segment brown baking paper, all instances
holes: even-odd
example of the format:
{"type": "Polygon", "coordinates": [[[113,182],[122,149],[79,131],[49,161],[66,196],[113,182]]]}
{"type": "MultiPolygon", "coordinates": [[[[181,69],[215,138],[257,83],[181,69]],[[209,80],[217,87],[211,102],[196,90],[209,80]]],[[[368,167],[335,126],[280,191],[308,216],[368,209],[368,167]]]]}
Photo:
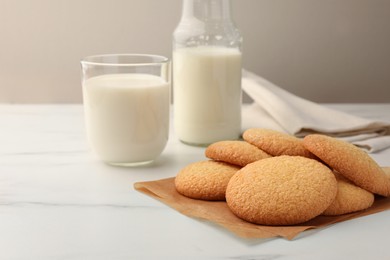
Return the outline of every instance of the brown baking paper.
{"type": "Polygon", "coordinates": [[[166,204],[176,210],[187,216],[206,220],[219,225],[229,230],[235,234],[243,238],[262,238],[283,237],[291,240],[305,230],[325,227],[332,224],[343,221],[379,212],[390,209],[390,198],[377,197],[373,205],[369,209],[354,213],[337,216],[319,216],[309,221],[299,225],[287,226],[268,226],[253,224],[240,219],[232,213],[224,201],[209,201],[197,200],[185,197],[177,192],[174,183],[174,178],[170,178],[160,180],[145,182],[139,182],[134,184],[135,189],[152,197],[166,204]]]}

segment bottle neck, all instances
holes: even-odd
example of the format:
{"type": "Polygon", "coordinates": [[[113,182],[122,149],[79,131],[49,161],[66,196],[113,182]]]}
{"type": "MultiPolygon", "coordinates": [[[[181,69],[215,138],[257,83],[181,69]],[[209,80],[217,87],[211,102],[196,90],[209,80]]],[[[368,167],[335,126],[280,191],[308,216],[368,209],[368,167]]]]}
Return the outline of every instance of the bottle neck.
{"type": "Polygon", "coordinates": [[[183,7],[181,19],[173,34],[173,40],[174,48],[208,46],[222,46],[232,48],[241,48],[242,38],[232,19],[231,12],[231,0],[183,0],[183,7]]]}
{"type": "Polygon", "coordinates": [[[230,0],[183,0],[182,20],[193,19],[199,20],[204,22],[229,21],[231,20],[231,5],[230,0]]]}

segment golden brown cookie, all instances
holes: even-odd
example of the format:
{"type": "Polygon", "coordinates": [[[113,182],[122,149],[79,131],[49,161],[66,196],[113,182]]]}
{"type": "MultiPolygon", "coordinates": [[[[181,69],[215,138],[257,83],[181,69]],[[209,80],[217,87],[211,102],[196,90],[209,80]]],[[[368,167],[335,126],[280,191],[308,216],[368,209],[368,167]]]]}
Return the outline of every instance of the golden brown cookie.
{"type": "Polygon", "coordinates": [[[335,199],[332,203],[323,213],[323,215],[340,215],[354,212],[366,209],[372,206],[374,201],[374,197],[373,193],[367,191],[355,185],[340,175],[336,174],[337,183],[338,187],[338,191],[335,199]]]}
{"type": "Polygon", "coordinates": [[[211,200],[225,200],[225,194],[227,185],[230,179],[240,168],[223,162],[218,162],[209,160],[211,161],[201,161],[190,164],[183,168],[177,175],[175,179],[175,186],[178,192],[183,195],[194,199],[211,200]]]}
{"type": "Polygon", "coordinates": [[[314,158],[316,157],[305,148],[302,143],[302,140],[294,136],[279,132],[274,130],[259,128],[252,128],[247,130],[243,134],[243,139],[248,142],[264,151],[269,154],[273,156],[287,155],[296,156],[302,156],[310,158],[314,158]]]}
{"type": "Polygon", "coordinates": [[[265,159],[249,164],[241,169],[231,178],[226,191],[226,197],[227,203],[232,212],[240,218],[253,223],[267,225],[291,225],[301,223],[309,220],[321,214],[333,201],[337,192],[337,181],[332,171],[326,166],[315,160],[299,156],[279,156],[265,159]]]}
{"type": "Polygon", "coordinates": [[[317,134],[313,134],[305,137],[303,141],[304,146],[314,154],[339,173],[351,181],[356,185],[370,192],[384,196],[390,196],[390,180],[385,173],[375,161],[364,151],[350,143],[328,136],[317,134]]]}
{"type": "Polygon", "coordinates": [[[208,146],[205,152],[206,157],[217,161],[221,161],[236,165],[243,166],[261,159],[272,157],[266,153],[258,148],[244,141],[219,141],[208,146]]]}

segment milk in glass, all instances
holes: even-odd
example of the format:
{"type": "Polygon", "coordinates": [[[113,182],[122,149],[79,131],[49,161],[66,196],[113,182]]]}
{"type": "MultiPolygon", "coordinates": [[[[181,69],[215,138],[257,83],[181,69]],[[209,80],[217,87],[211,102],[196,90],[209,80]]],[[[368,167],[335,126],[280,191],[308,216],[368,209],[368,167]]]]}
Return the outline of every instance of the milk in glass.
{"type": "Polygon", "coordinates": [[[96,152],[104,161],[112,163],[133,162],[143,162],[152,160],[160,154],[164,148],[168,138],[169,123],[169,84],[160,77],[148,74],[136,74],[125,73],[123,74],[110,74],[93,77],[84,81],[83,86],[84,103],[86,119],[86,126],[90,142],[96,152]]]}

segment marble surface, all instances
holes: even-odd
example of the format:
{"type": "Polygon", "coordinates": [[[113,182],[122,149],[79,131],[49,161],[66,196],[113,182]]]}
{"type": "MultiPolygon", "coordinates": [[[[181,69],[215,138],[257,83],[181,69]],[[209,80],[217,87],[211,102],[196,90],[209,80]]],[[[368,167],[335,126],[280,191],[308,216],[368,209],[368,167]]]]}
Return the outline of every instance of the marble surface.
{"type": "MultiPolygon", "coordinates": [[[[160,158],[153,165],[137,168],[122,168],[105,165],[89,150],[84,130],[82,105],[0,105],[0,259],[199,259],[389,259],[390,211],[384,212],[336,224],[323,229],[307,231],[292,241],[280,238],[251,240],[242,239],[213,224],[184,216],[161,203],[132,189],[134,182],[160,179],[174,176],[186,164],[203,159],[204,148],[187,146],[179,142],[172,132],[167,146],[160,158]]],[[[352,104],[346,105],[329,105],[338,109],[366,117],[390,120],[390,104],[352,104]]],[[[390,149],[370,155],[382,166],[390,166],[390,149]]]]}

